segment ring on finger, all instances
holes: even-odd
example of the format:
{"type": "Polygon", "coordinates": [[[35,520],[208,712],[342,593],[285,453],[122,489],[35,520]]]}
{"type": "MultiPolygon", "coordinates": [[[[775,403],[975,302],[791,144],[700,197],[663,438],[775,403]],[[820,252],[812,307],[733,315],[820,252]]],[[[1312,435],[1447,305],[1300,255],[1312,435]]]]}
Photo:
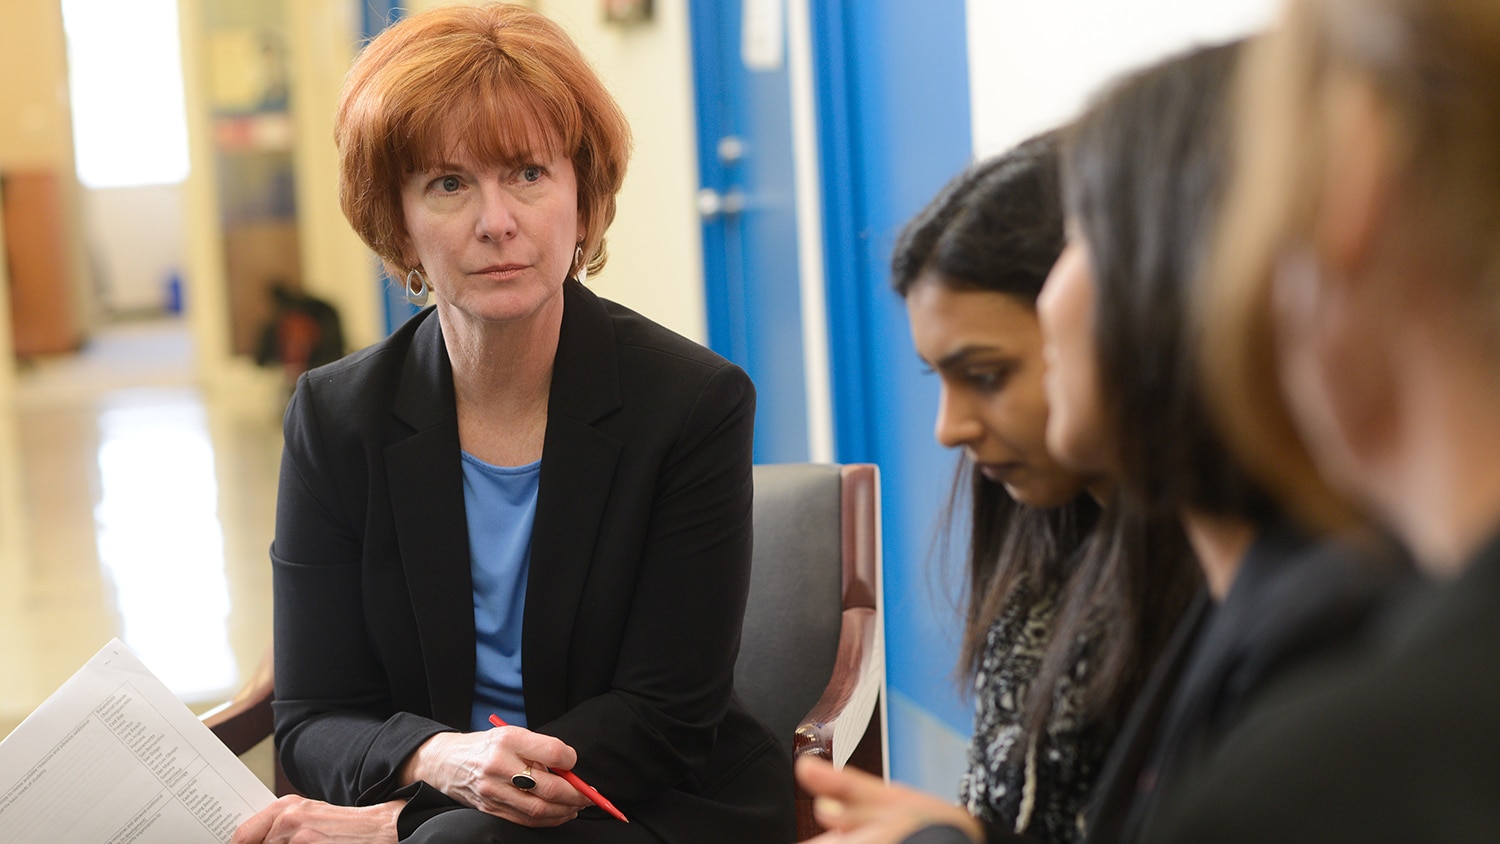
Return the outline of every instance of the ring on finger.
{"type": "Polygon", "coordinates": [[[536,787],[537,783],[536,779],[531,775],[532,766],[528,765],[523,772],[515,774],[510,777],[510,783],[516,788],[525,791],[530,791],[536,787]]]}

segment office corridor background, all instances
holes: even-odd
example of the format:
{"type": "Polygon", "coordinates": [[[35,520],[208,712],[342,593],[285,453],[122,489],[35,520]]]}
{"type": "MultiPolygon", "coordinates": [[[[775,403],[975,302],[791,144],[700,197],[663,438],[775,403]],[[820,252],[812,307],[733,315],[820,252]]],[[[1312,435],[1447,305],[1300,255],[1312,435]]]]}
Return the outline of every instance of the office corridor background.
{"type": "Polygon", "coordinates": [[[270,639],[270,574],[266,553],[271,537],[281,437],[279,407],[252,393],[220,393],[209,399],[194,383],[190,346],[181,320],[123,323],[97,333],[82,354],[40,360],[19,374],[13,412],[0,414],[0,662],[0,736],[8,732],[112,636],[121,636],[188,704],[201,708],[222,699],[260,659],[270,639]]]}

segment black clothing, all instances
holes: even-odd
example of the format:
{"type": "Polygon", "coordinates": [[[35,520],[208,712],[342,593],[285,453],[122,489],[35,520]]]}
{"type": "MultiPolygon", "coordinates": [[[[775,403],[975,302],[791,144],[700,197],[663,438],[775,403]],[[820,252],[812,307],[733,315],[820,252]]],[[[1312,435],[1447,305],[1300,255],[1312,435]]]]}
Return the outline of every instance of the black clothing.
{"type": "MultiPolygon", "coordinates": [[[[1340,543],[1313,543],[1287,524],[1276,524],[1264,529],[1252,544],[1222,605],[1215,606],[1204,592],[1190,606],[1134,704],[1099,776],[1085,841],[1105,843],[1154,839],[1144,834],[1161,800],[1190,785],[1197,762],[1210,754],[1262,694],[1302,666],[1353,646],[1386,605],[1390,595],[1409,579],[1407,566],[1383,554],[1374,560],[1340,543]]],[[[1036,840],[987,823],[987,844],[1011,844],[1036,840]]],[[[929,844],[965,844],[967,837],[950,827],[947,839],[934,837],[929,844]]],[[[1214,836],[1181,840],[1218,841],[1214,836]]]]}
{"type": "MultiPolygon", "coordinates": [[[[794,834],[790,753],[744,710],[733,693],[733,674],[748,586],[751,540],[753,387],[743,371],[703,348],[569,281],[553,370],[526,589],[522,641],[524,698],[529,728],[561,738],[578,751],[578,773],[641,827],[674,844],[784,842],[794,834]]],[[[474,601],[452,371],[438,320],[430,308],[369,349],[303,376],[288,408],[273,561],[277,745],[292,783],[310,796],[352,806],[396,797],[400,765],[424,740],[441,731],[469,729],[475,673],[474,601]]],[[[587,841],[587,829],[611,829],[607,824],[563,824],[546,841],[587,841]]]]}
{"type": "Polygon", "coordinates": [[[1147,829],[1146,840],[1156,842],[1329,842],[1494,841],[1500,832],[1500,648],[1500,539],[1498,535],[1478,552],[1458,578],[1413,597],[1381,623],[1371,644],[1354,662],[1304,673],[1258,702],[1202,768],[1192,772],[1183,788],[1164,800],[1156,820],[1147,829]]]}
{"type": "Polygon", "coordinates": [[[1248,550],[1223,602],[1216,606],[1204,596],[1200,601],[1202,615],[1189,614],[1187,635],[1175,638],[1172,652],[1159,661],[1155,676],[1137,701],[1101,781],[1090,825],[1091,842],[1137,841],[1161,796],[1183,785],[1184,772],[1213,750],[1226,732],[1243,717],[1246,706],[1278,679],[1315,656],[1327,657],[1358,639],[1407,570],[1405,566],[1336,542],[1314,542],[1287,523],[1277,523],[1262,530],[1248,550]]]}

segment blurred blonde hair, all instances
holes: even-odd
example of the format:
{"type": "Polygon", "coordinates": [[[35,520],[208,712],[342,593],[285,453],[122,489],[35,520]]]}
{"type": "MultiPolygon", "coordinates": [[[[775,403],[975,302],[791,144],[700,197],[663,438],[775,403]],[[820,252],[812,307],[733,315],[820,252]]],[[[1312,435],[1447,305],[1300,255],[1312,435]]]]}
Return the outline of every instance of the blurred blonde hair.
{"type": "Polygon", "coordinates": [[[340,154],[340,203],[352,226],[398,279],[409,271],[402,258],[410,244],[401,207],[400,187],[407,175],[441,164],[456,151],[484,162],[517,167],[561,155],[572,160],[576,176],[584,262],[591,274],[603,268],[606,259],[605,232],[613,220],[630,150],[630,131],[623,113],[574,43],[559,26],[538,13],[515,4],[493,3],[478,6],[448,5],[409,17],[384,30],[365,47],[347,75],[337,109],[334,134],[340,154]],[[464,148],[449,150],[444,144],[456,136],[464,148]]]}
{"type": "Polygon", "coordinates": [[[1329,529],[1349,524],[1354,510],[1319,475],[1280,392],[1268,294],[1276,263],[1292,244],[1309,242],[1325,178],[1323,163],[1330,154],[1323,116],[1337,79],[1352,78],[1369,87],[1385,113],[1403,221],[1420,221],[1419,238],[1457,272],[1445,275],[1451,289],[1424,291],[1462,305],[1452,309],[1471,337],[1500,351],[1500,3],[1495,0],[1289,0],[1278,28],[1249,48],[1238,85],[1233,177],[1205,271],[1209,276],[1201,314],[1209,341],[1202,357],[1210,396],[1230,443],[1273,491],[1309,522],[1329,529]]]}

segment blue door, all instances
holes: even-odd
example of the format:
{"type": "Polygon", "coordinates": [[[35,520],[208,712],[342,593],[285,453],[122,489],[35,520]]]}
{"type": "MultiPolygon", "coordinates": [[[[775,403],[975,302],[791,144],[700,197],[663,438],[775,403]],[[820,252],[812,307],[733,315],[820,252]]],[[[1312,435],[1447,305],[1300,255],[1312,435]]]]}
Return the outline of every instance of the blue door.
{"type": "Polygon", "coordinates": [[[802,461],[810,457],[801,316],[789,77],[787,68],[784,18],[780,0],[725,0],[689,3],[698,129],[699,199],[704,253],[708,340],[714,350],[744,368],[756,384],[758,396],[754,456],[758,463],[802,461]]]}

